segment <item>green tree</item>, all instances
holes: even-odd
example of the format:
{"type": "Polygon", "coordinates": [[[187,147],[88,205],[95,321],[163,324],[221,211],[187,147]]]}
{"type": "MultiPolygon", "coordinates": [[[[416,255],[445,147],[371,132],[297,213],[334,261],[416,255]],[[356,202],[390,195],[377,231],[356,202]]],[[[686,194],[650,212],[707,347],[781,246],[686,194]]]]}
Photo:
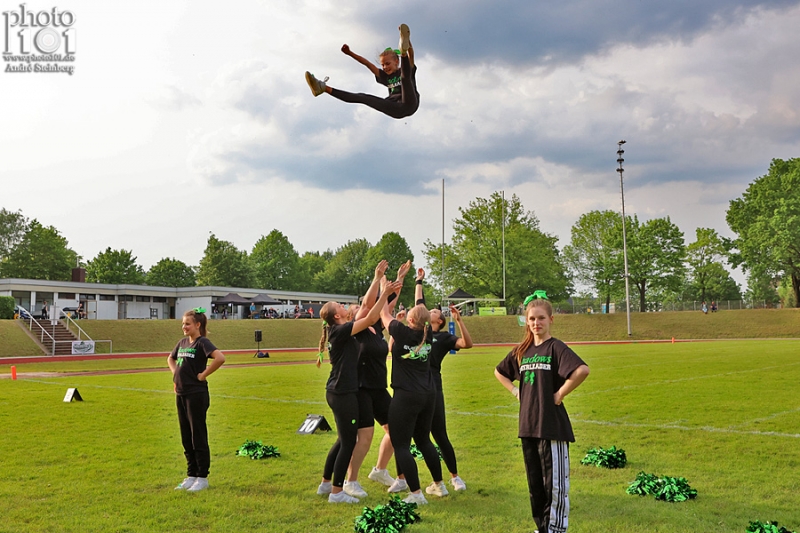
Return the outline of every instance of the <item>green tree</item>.
{"type": "MultiPolygon", "coordinates": [[[[553,301],[565,298],[572,287],[556,245],[558,239],[541,231],[538,220],[532,212],[525,210],[517,196],[505,199],[496,191],[488,199],[477,198],[466,208],[459,208],[460,217],[453,222],[454,233],[451,245],[445,247],[445,270],[444,291],[448,293],[460,287],[477,297],[503,298],[503,221],[505,216],[506,284],[506,306],[514,307],[535,290],[545,290],[553,301]]],[[[441,269],[442,246],[428,240],[425,244],[425,257],[430,269],[431,282],[442,288],[441,269]]]]}
{"type": "Polygon", "coordinates": [[[317,277],[325,268],[328,262],[333,258],[334,254],[330,249],[323,252],[306,252],[299,258],[299,267],[300,271],[299,278],[302,287],[306,287],[311,291],[317,292],[322,290],[318,286],[317,281],[317,277]]]}
{"type": "Polygon", "coordinates": [[[724,243],[716,231],[710,228],[696,228],[696,241],[689,244],[686,249],[687,262],[689,266],[690,284],[695,299],[702,301],[707,301],[725,299],[739,299],[741,295],[738,289],[730,290],[738,286],[732,279],[723,264],[726,253],[724,243]],[[738,297],[734,295],[738,292],[738,297]]]}
{"type": "Polygon", "coordinates": [[[132,251],[124,250],[112,250],[109,246],[104,252],[100,252],[96,257],[86,263],[86,278],[88,282],[112,284],[130,284],[135,285],[144,284],[145,276],[143,268],[136,263],[136,257],[132,255],[132,251]]]}
{"type": "Polygon", "coordinates": [[[748,287],[746,294],[746,299],[753,304],[754,307],[758,307],[762,302],[767,306],[770,307],[778,303],[780,299],[777,288],[780,284],[781,280],[767,275],[757,275],[752,273],[748,277],[747,281],[748,287]]]}
{"type": "Polygon", "coordinates": [[[684,263],[685,249],[683,232],[667,217],[652,219],[642,224],[635,215],[634,217],[627,217],[628,261],[630,282],[639,290],[640,312],[646,311],[646,293],[651,290],[655,293],[661,295],[680,292],[685,279],[685,268],[684,263]]]}
{"type": "Polygon", "coordinates": [[[196,276],[195,269],[183,262],[174,258],[163,258],[148,271],[146,278],[146,283],[151,286],[172,287],[190,287],[196,285],[196,276]]]}
{"type": "Polygon", "coordinates": [[[30,226],[30,221],[22,215],[21,211],[13,212],[2,208],[0,211],[0,262],[11,253],[18,244],[22,241],[30,226]]]}
{"type": "Polygon", "coordinates": [[[239,251],[232,242],[220,240],[213,234],[209,236],[203,258],[201,259],[197,274],[197,284],[201,286],[246,287],[253,287],[251,266],[246,251],[239,251]]]}
{"type": "Polygon", "coordinates": [[[369,287],[374,273],[374,264],[370,269],[366,262],[367,255],[371,248],[370,243],[365,239],[358,239],[348,242],[337,250],[323,271],[319,272],[315,278],[315,283],[322,292],[353,295],[363,295],[369,287]]]}
{"type": "Polygon", "coordinates": [[[296,290],[303,287],[301,283],[302,275],[299,255],[287,237],[280,230],[274,229],[267,236],[263,236],[256,242],[250,255],[250,259],[253,270],[255,284],[257,288],[279,290],[296,290]]]}
{"type": "MultiPolygon", "coordinates": [[[[412,268],[404,280],[399,301],[408,306],[414,301],[415,273],[413,268],[414,256],[406,240],[398,232],[388,232],[368,251],[365,260],[364,267],[371,270],[371,280],[376,266],[380,261],[385,259],[389,265],[386,275],[388,279],[392,280],[396,278],[397,269],[408,260],[412,260],[412,268]]],[[[430,308],[433,304],[431,298],[435,295],[426,293],[427,303],[430,308]]]]}
{"type": "Polygon", "coordinates": [[[593,288],[599,297],[604,300],[608,309],[612,298],[624,292],[624,271],[621,215],[613,211],[592,211],[581,216],[571,229],[571,243],[564,248],[563,254],[566,263],[578,281],[593,288]]]}
{"type": "Polygon", "coordinates": [[[77,265],[79,258],[78,254],[68,247],[68,241],[52,226],[44,227],[36,220],[32,220],[29,225],[23,237],[0,263],[0,277],[62,281],[71,280],[71,269],[77,265]]]}
{"type": "Polygon", "coordinates": [[[732,200],[726,215],[727,224],[737,236],[731,243],[734,250],[730,257],[733,267],[741,266],[760,282],[777,277],[788,277],[791,281],[795,304],[800,303],[800,157],[788,160],[773,159],[767,174],[758,178],[749,185],[742,197],[732,200]]]}

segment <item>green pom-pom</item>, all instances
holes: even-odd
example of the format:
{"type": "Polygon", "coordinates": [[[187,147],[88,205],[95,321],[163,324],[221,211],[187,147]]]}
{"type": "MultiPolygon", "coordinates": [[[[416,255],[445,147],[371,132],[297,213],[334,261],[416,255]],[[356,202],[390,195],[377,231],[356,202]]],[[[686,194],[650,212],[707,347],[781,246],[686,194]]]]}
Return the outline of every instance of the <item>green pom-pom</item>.
{"type": "Polygon", "coordinates": [[[766,523],[759,521],[751,521],[746,530],[747,533],[796,533],[791,531],[790,531],[784,527],[779,527],[777,521],[766,522],[766,523]]]}
{"type": "Polygon", "coordinates": [[[608,449],[598,448],[593,448],[588,451],[585,457],[581,460],[581,464],[607,468],[611,469],[622,468],[626,466],[627,462],[625,451],[621,449],[617,449],[614,445],[608,449]]]}
{"type": "Polygon", "coordinates": [[[656,475],[640,472],[637,477],[629,486],[626,490],[628,494],[644,496],[645,495],[654,495],[655,499],[671,502],[680,502],[696,498],[697,496],[697,490],[691,488],[687,480],[683,477],[677,478],[666,476],[660,478],[656,475]]]}
{"type": "Polygon", "coordinates": [[[273,457],[281,457],[277,447],[270,445],[265,445],[260,441],[247,440],[237,451],[235,455],[242,456],[248,456],[252,459],[263,459],[273,457]]]}
{"type": "MultiPolygon", "coordinates": [[[[416,460],[420,460],[424,458],[422,453],[415,444],[411,444],[409,448],[410,453],[414,456],[416,460]]],[[[438,456],[440,460],[443,459],[439,446],[435,445],[438,456]]]]}
{"type": "Polygon", "coordinates": [[[398,497],[392,497],[386,505],[379,505],[372,509],[368,507],[364,507],[361,515],[357,516],[355,520],[354,531],[357,533],[397,533],[403,529],[406,525],[419,521],[420,518],[416,511],[417,504],[404,502],[398,497]]]}

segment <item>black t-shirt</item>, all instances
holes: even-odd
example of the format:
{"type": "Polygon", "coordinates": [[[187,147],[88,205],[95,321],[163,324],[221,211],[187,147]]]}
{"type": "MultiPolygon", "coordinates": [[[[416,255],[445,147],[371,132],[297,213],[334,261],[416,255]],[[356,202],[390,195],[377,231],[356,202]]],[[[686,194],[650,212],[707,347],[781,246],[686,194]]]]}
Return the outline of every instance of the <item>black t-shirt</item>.
{"type": "Polygon", "coordinates": [[[208,390],[208,382],[199,380],[197,376],[205,370],[209,356],[217,349],[210,340],[203,336],[199,336],[193,343],[187,336],[181,339],[173,350],[170,357],[177,361],[177,369],[173,376],[173,381],[176,385],[175,390],[178,395],[188,395],[208,390]]]}
{"type": "Polygon", "coordinates": [[[442,390],[441,364],[444,357],[448,354],[450,350],[457,350],[456,345],[459,337],[451,334],[447,331],[442,330],[433,333],[433,338],[431,343],[430,362],[431,372],[434,378],[438,392],[442,390]]]}
{"type": "Polygon", "coordinates": [[[337,324],[329,327],[328,340],[328,348],[330,360],[332,366],[329,378],[326,385],[326,390],[334,393],[341,394],[357,392],[358,388],[358,362],[359,346],[352,334],[354,322],[350,321],[344,324],[337,324]]]}
{"type": "Polygon", "coordinates": [[[394,319],[389,326],[389,331],[394,340],[392,351],[392,381],[391,385],[393,389],[400,389],[412,392],[435,392],[435,383],[430,368],[430,354],[431,346],[430,341],[432,333],[429,327],[426,336],[427,342],[417,349],[423,340],[424,331],[412,329],[394,319]]]}
{"type": "Polygon", "coordinates": [[[381,322],[380,321],[373,326],[374,332],[368,328],[354,336],[359,344],[359,355],[358,374],[359,388],[385,390],[387,386],[387,371],[386,360],[388,353],[388,346],[384,336],[381,322]]]}
{"type": "MultiPolygon", "coordinates": [[[[389,92],[388,99],[393,100],[400,100],[402,96],[401,79],[402,81],[401,70],[399,67],[394,73],[388,74],[381,69],[376,76],[376,82],[387,87],[389,92]]],[[[416,72],[417,68],[415,65],[412,70],[412,76],[411,80],[415,93],[419,96],[416,84],[416,72]]]]}
{"type": "Polygon", "coordinates": [[[583,360],[561,341],[552,337],[538,346],[531,346],[523,356],[521,366],[511,351],[495,368],[500,374],[513,381],[518,380],[520,395],[519,437],[528,437],[560,441],[574,442],[574,436],[568,415],[563,403],[557,406],[554,402],[554,393],[559,389],[574,370],[585,364],[583,360]]]}

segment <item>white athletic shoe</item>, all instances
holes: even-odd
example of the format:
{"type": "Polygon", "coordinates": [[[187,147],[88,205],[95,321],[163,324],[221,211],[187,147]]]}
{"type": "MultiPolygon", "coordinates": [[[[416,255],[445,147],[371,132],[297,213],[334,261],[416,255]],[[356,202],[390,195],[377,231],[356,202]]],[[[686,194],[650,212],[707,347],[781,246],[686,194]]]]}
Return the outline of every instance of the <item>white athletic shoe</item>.
{"type": "Polygon", "coordinates": [[[374,467],[370,473],[369,472],[368,478],[373,481],[380,483],[388,487],[394,483],[395,479],[390,475],[386,469],[381,470],[374,467]]]}
{"type": "Polygon", "coordinates": [[[332,485],[330,481],[325,481],[321,482],[317,490],[317,494],[320,495],[324,495],[331,494],[332,490],[332,485]]]}
{"type": "Polygon", "coordinates": [[[424,490],[428,494],[435,495],[441,497],[447,496],[449,493],[446,488],[444,481],[437,482],[433,482],[424,490]]]}
{"type": "Polygon", "coordinates": [[[359,502],[359,499],[349,495],[343,491],[336,494],[332,493],[329,495],[328,500],[329,503],[349,503],[351,504],[359,502]]]}
{"type": "Polygon", "coordinates": [[[428,503],[425,497],[420,493],[410,493],[403,501],[406,503],[415,503],[418,505],[424,505],[428,503]]]}
{"type": "Polygon", "coordinates": [[[193,477],[187,477],[177,486],[176,486],[174,490],[186,490],[190,488],[197,480],[199,478],[193,477]]]}
{"type": "Polygon", "coordinates": [[[203,477],[197,477],[195,482],[186,490],[189,492],[196,492],[204,490],[209,487],[208,479],[203,477]]]}
{"type": "Polygon", "coordinates": [[[396,493],[407,490],[408,486],[406,480],[401,478],[397,478],[387,490],[387,492],[392,493],[396,493]]]}
{"type": "Polygon", "coordinates": [[[318,80],[314,75],[307,71],[305,73],[305,78],[312,92],[315,97],[320,95],[325,92],[326,84],[329,78],[327,76],[322,80],[318,80]]]}
{"type": "Polygon", "coordinates": [[[399,47],[401,54],[406,54],[411,47],[410,38],[410,31],[409,27],[405,24],[401,24],[399,27],[400,36],[399,47]]]}
{"type": "Polygon", "coordinates": [[[352,496],[358,498],[365,498],[368,496],[367,492],[363,489],[358,481],[353,481],[351,482],[345,481],[343,487],[343,491],[352,496]]]}
{"type": "Polygon", "coordinates": [[[464,491],[468,488],[467,487],[464,481],[458,476],[451,478],[452,479],[450,481],[454,491],[464,491]]]}

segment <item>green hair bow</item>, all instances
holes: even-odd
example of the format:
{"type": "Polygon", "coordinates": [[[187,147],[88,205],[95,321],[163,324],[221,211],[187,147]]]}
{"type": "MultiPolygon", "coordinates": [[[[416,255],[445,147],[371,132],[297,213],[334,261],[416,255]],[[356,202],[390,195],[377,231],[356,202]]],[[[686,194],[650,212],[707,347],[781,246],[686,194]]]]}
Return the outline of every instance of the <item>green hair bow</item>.
{"type": "Polygon", "coordinates": [[[389,51],[393,51],[395,54],[399,56],[402,55],[401,51],[398,49],[394,49],[391,47],[387,47],[384,51],[384,52],[389,51]]]}
{"type": "Polygon", "coordinates": [[[534,293],[525,298],[524,303],[523,301],[523,306],[527,306],[532,300],[537,299],[541,299],[548,300],[547,296],[546,291],[542,290],[536,290],[534,293]]]}
{"type": "Polygon", "coordinates": [[[196,313],[206,313],[206,309],[202,307],[197,307],[192,310],[196,313]]]}

